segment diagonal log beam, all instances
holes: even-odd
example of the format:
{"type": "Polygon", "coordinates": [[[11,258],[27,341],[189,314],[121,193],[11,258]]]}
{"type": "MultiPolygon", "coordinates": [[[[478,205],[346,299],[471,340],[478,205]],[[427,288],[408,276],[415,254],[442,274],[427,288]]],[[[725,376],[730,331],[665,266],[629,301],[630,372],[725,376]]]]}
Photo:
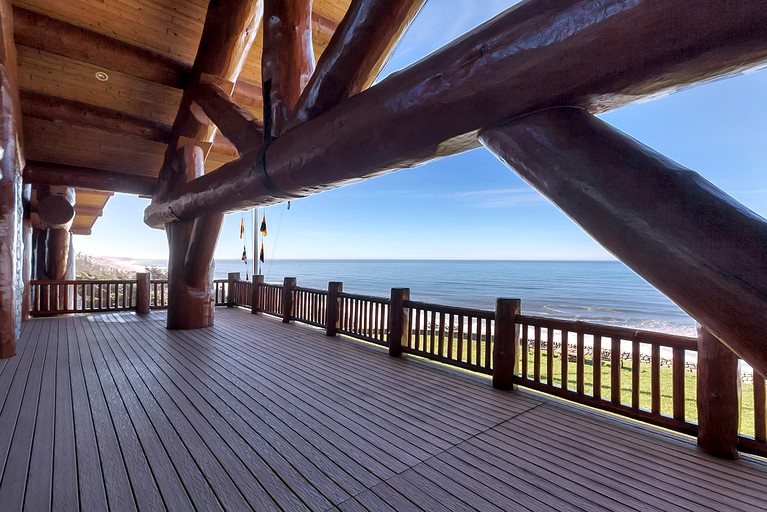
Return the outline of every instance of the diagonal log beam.
{"type": "Polygon", "coordinates": [[[319,60],[317,67],[298,102],[290,124],[295,125],[315,117],[347,98],[369,87],[387,63],[398,42],[426,0],[353,0],[345,16],[319,60]]]}
{"type": "Polygon", "coordinates": [[[601,244],[703,325],[763,376],[767,373],[767,222],[700,176],[644,146],[581,109],[562,108],[543,111],[523,117],[506,125],[481,131],[480,141],[521,176],[560,208],[601,244]]]}
{"type": "Polygon", "coordinates": [[[241,153],[259,149],[263,144],[263,126],[246,109],[235,103],[229,95],[216,84],[208,83],[203,83],[195,89],[194,98],[195,103],[201,107],[208,119],[214,123],[220,131],[241,153]]]}
{"type": "Polygon", "coordinates": [[[265,155],[266,173],[258,173],[260,159],[250,154],[184,186],[165,201],[155,203],[145,210],[145,222],[153,227],[178,219],[189,219],[208,211],[231,211],[283,201],[288,193],[294,196],[308,195],[475,147],[477,130],[537,109],[562,104],[582,105],[593,111],[603,111],[664,92],[668,92],[754,67],[767,61],[767,11],[759,3],[698,0],[683,2],[626,2],[622,0],[595,0],[573,3],[567,0],[536,0],[516,6],[421,61],[345,101],[324,114],[285,133],[268,147],[265,155]]]}
{"type": "Polygon", "coordinates": [[[312,5],[311,0],[264,0],[264,38],[262,58],[262,82],[264,89],[264,124],[266,138],[270,140],[281,135],[286,128],[289,117],[296,105],[303,89],[310,79],[314,66],[311,19],[312,5]]]}
{"type": "Polygon", "coordinates": [[[82,167],[36,161],[28,161],[24,170],[24,181],[31,184],[60,185],[84,189],[151,196],[157,183],[155,179],[143,176],[82,167]]]}

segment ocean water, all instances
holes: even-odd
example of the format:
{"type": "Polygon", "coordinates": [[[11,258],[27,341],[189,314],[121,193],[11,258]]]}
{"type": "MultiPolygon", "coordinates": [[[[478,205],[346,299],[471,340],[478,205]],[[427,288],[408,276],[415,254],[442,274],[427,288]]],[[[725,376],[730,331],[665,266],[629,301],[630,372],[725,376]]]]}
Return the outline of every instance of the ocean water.
{"type": "MultiPolygon", "coordinates": [[[[484,309],[494,309],[495,298],[521,298],[523,314],[528,314],[695,336],[695,322],[672,302],[620,262],[518,261],[374,260],[274,260],[263,263],[262,272],[267,282],[281,283],[285,276],[296,277],[299,286],[326,289],[329,281],[341,281],[346,292],[388,297],[392,287],[406,287],[411,289],[411,300],[484,309]]],[[[239,260],[215,260],[215,278],[226,278],[227,272],[239,272],[245,277],[246,266],[239,260]]],[[[152,262],[158,266],[165,266],[164,262],[152,262]]]]}

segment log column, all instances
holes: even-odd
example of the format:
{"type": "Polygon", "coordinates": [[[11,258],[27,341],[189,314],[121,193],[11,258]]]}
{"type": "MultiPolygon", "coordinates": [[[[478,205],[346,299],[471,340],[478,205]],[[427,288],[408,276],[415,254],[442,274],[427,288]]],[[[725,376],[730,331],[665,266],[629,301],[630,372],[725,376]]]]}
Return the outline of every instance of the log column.
{"type": "Polygon", "coordinates": [[[2,153],[0,160],[0,357],[5,358],[15,355],[17,342],[20,332],[22,313],[22,298],[24,285],[22,272],[23,268],[22,257],[23,252],[22,233],[23,214],[22,195],[22,170],[24,165],[20,142],[22,130],[16,66],[16,53],[13,37],[13,15],[9,0],[0,0],[0,149],[2,153]]]}
{"type": "Polygon", "coordinates": [[[481,132],[480,139],[485,146],[567,214],[597,241],[703,325],[764,377],[767,371],[767,222],[696,173],[679,165],[580,109],[558,108],[538,112],[481,132]]]}
{"type": "Polygon", "coordinates": [[[718,457],[729,459],[739,459],[739,453],[737,449],[741,392],[741,384],[738,357],[706,329],[699,326],[698,331],[697,399],[699,427],[697,445],[705,452],[718,457]]]}
{"type": "Polygon", "coordinates": [[[25,185],[23,189],[23,206],[24,210],[23,221],[23,270],[23,282],[22,311],[22,320],[28,320],[30,317],[30,282],[32,273],[33,249],[33,229],[31,219],[31,185],[25,185]]]}

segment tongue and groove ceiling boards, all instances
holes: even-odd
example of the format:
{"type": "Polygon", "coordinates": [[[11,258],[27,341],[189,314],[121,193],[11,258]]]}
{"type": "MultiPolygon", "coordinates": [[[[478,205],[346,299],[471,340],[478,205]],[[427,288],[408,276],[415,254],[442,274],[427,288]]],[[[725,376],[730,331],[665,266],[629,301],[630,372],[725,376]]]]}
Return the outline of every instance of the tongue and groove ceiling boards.
{"type": "MultiPolygon", "coordinates": [[[[185,77],[191,68],[198,48],[208,6],[208,0],[30,0],[13,2],[14,18],[23,118],[25,156],[28,163],[24,178],[31,182],[77,186],[77,213],[72,230],[74,234],[88,234],[114,191],[144,194],[158,175],[182,95],[185,77]]],[[[261,80],[262,28],[260,28],[232,96],[259,120],[263,118],[261,80]]],[[[352,0],[314,0],[312,22],[314,58],[319,58],[352,0]]],[[[234,146],[218,133],[206,159],[206,173],[239,156],[234,146]]]]}

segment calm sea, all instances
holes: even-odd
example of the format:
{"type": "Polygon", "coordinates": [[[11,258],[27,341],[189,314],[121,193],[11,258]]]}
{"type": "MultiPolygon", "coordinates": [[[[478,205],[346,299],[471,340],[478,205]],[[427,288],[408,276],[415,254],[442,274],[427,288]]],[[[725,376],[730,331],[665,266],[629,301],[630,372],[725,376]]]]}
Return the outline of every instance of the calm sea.
{"type": "MultiPolygon", "coordinates": [[[[285,276],[296,277],[299,286],[326,289],[328,281],[342,281],[346,292],[389,297],[391,287],[410,287],[412,300],[493,310],[495,298],[521,298],[523,313],[695,336],[695,322],[663,295],[619,262],[506,261],[384,260],[275,260],[264,263],[262,270],[267,282],[281,282],[285,276]]],[[[216,260],[215,276],[224,279],[228,272],[239,272],[245,277],[245,266],[241,260],[216,260]]],[[[165,266],[165,262],[152,262],[159,266],[165,266]]]]}

